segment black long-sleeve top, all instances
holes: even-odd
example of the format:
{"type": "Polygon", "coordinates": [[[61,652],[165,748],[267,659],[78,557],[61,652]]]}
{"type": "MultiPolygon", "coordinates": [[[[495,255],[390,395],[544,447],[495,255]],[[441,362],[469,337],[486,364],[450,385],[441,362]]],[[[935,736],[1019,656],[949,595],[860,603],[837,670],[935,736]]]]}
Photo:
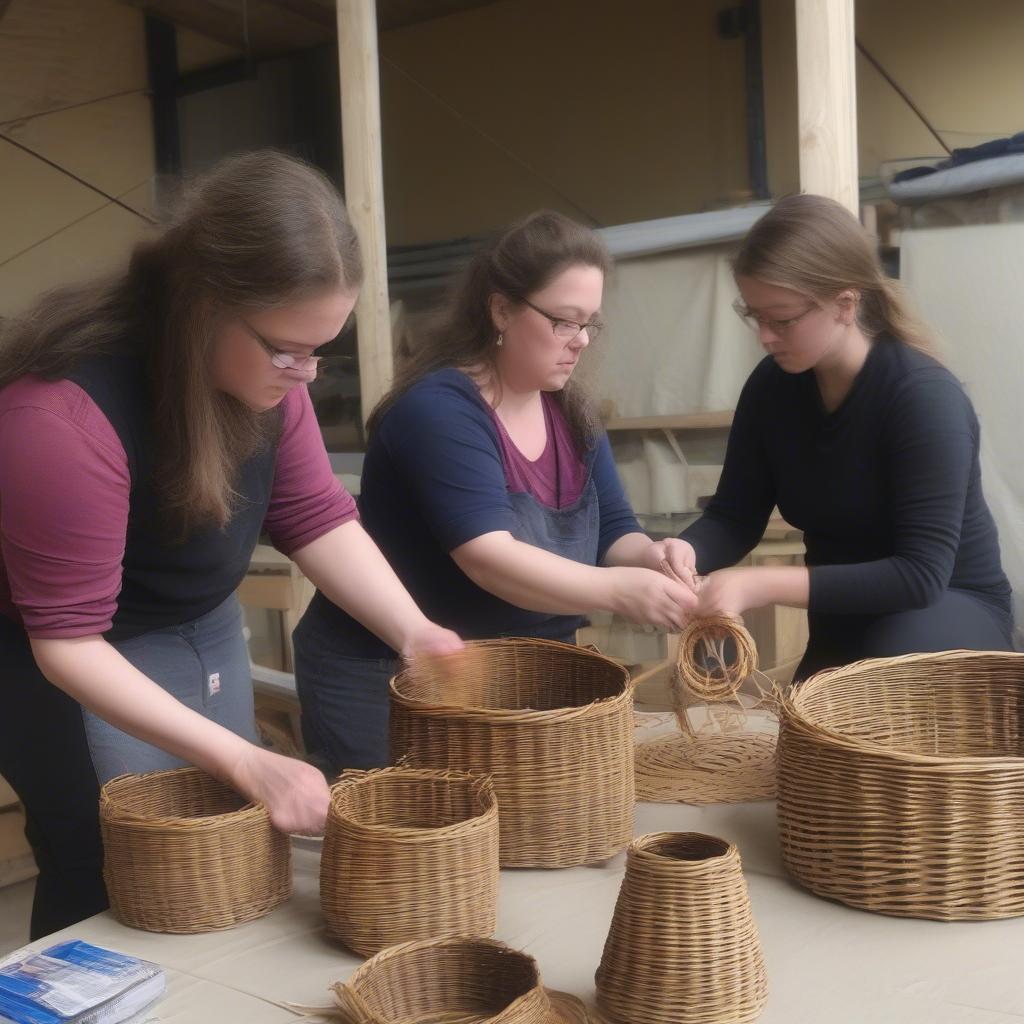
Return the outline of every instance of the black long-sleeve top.
{"type": "Polygon", "coordinates": [[[810,574],[809,610],[813,614],[883,614],[929,606],[947,587],[969,592],[1010,616],[1010,585],[1001,568],[997,530],[982,493],[979,459],[979,425],[970,401],[953,375],[933,358],[890,337],[878,337],[843,404],[831,413],[825,410],[813,371],[787,375],[769,356],[756,367],[740,394],[718,490],[702,517],[681,535],[695,547],[700,573],[735,564],[759,542],[775,504],[788,522],[803,531],[810,574]]]}

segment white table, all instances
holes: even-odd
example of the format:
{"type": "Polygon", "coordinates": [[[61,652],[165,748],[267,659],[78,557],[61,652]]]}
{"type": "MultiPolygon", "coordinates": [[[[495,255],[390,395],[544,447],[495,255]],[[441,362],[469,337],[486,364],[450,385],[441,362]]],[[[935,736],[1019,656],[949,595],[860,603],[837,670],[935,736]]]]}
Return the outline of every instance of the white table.
{"type": "MultiPolygon", "coordinates": [[[[707,832],[735,842],[740,850],[768,968],[770,995],[762,1024],[997,1024],[1024,1020],[1024,919],[982,923],[942,923],[882,917],[824,901],[796,887],[784,875],[779,854],[773,802],[701,808],[645,804],[637,806],[638,833],[663,830],[707,832]]],[[[295,849],[295,894],[290,902],[261,920],[228,931],[196,936],[157,935],[125,928],[105,913],[32,945],[38,948],[72,936],[161,963],[168,970],[168,992],[151,1017],[162,1021],[270,1024],[297,1019],[283,1003],[329,1004],[328,985],[346,978],[359,961],[325,938],[318,905],[318,853],[313,849],[295,849]]],[[[624,868],[624,855],[602,866],[554,871],[503,870],[497,938],[535,955],[547,986],[576,994],[592,1004],[594,971],[598,964],[624,868]]]]}

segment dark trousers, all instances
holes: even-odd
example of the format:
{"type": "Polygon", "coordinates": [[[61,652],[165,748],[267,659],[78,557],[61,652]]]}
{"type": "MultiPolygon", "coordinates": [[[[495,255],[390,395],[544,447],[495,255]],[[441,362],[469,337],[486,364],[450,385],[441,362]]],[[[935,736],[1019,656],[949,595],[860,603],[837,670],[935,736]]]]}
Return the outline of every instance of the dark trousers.
{"type": "Polygon", "coordinates": [[[35,664],[27,638],[21,628],[0,615],[0,772],[10,783],[27,811],[26,833],[39,869],[31,920],[31,938],[36,939],[103,911],[108,904],[102,877],[102,849],[98,817],[98,783],[88,748],[80,705],[46,680],[35,664]]]}
{"type": "Polygon", "coordinates": [[[938,652],[955,649],[1005,651],[1013,650],[1010,619],[1001,610],[966,592],[947,589],[937,602],[925,608],[878,616],[810,616],[810,637],[807,649],[795,675],[796,680],[804,679],[821,670],[848,664],[862,659],[892,657],[906,654],[938,652]]]}

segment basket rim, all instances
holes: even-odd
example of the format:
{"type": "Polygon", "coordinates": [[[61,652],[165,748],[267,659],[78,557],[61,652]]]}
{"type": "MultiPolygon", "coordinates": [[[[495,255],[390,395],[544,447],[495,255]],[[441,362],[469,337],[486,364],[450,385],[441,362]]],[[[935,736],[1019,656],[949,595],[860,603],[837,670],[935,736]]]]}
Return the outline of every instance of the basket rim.
{"type": "Polygon", "coordinates": [[[958,650],[909,654],[888,658],[863,659],[846,665],[820,671],[791,687],[781,698],[781,726],[797,729],[819,742],[828,743],[855,753],[869,754],[884,759],[952,773],[982,773],[1003,768],[1024,769],[1024,756],[963,754],[949,755],[923,754],[887,746],[867,739],[855,738],[822,725],[807,716],[801,706],[801,699],[819,690],[835,679],[859,673],[878,665],[971,661],[986,659],[1024,659],[1024,653],[1001,651],[958,650]]]}
{"type": "Polygon", "coordinates": [[[184,766],[142,773],[124,773],[108,780],[101,789],[99,803],[100,815],[105,821],[129,823],[137,827],[151,827],[162,830],[170,825],[201,829],[224,825],[238,824],[242,819],[258,817],[265,818],[269,824],[269,814],[262,803],[247,801],[241,794],[237,794],[243,805],[235,810],[212,814],[191,816],[142,814],[124,807],[117,802],[115,791],[130,783],[137,783],[156,776],[168,776],[188,774],[206,776],[234,792],[233,788],[195,766],[184,766]]]}
{"type": "Polygon", "coordinates": [[[681,870],[699,870],[709,865],[720,863],[738,855],[736,844],[731,841],[712,834],[692,831],[660,831],[647,833],[635,838],[629,846],[629,852],[634,856],[643,857],[659,864],[674,865],[681,870]],[[653,848],[657,844],[680,840],[687,841],[702,841],[715,845],[720,848],[711,855],[697,859],[687,859],[671,856],[653,848]]]}
{"type": "Polygon", "coordinates": [[[414,940],[390,946],[380,951],[360,964],[342,985],[358,993],[357,984],[377,969],[388,969],[392,960],[400,960],[403,956],[425,949],[439,949],[447,947],[464,947],[469,951],[482,949],[492,953],[514,956],[522,960],[531,972],[531,986],[495,1013],[506,1014],[522,1000],[530,996],[538,989],[544,991],[539,966],[535,958],[527,952],[516,949],[497,939],[465,934],[455,935],[414,940]]]}
{"type": "Polygon", "coordinates": [[[441,836],[454,831],[462,832],[469,828],[488,824],[499,815],[498,801],[492,777],[488,774],[451,769],[435,769],[397,765],[375,770],[346,770],[330,787],[329,813],[347,826],[368,834],[378,834],[392,838],[413,838],[422,839],[427,836],[441,836]],[[339,808],[342,795],[358,786],[377,783],[385,779],[393,779],[399,776],[414,776],[424,780],[464,782],[478,792],[486,805],[478,812],[445,825],[419,827],[376,824],[359,819],[339,808]]]}
{"type": "Polygon", "coordinates": [[[390,678],[389,687],[391,698],[402,705],[426,714],[456,714],[466,718],[481,718],[495,724],[560,723],[587,716],[625,701],[632,701],[633,684],[630,673],[625,666],[595,650],[564,642],[532,637],[505,637],[482,640],[466,641],[466,647],[479,648],[497,647],[513,643],[524,643],[534,647],[546,647],[550,649],[560,649],[575,656],[606,664],[622,675],[622,691],[611,696],[599,698],[586,704],[564,708],[542,709],[522,709],[488,708],[471,705],[438,703],[409,696],[399,689],[398,682],[409,675],[410,667],[404,668],[390,678]]]}

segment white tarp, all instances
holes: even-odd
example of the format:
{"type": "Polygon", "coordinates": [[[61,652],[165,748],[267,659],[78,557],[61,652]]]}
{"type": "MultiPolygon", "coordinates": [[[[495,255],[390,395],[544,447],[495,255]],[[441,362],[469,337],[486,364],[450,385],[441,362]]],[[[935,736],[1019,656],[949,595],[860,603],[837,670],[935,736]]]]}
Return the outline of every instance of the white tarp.
{"type": "Polygon", "coordinates": [[[942,354],[955,374],[963,381],[981,422],[983,487],[1000,532],[1003,564],[1015,592],[1018,621],[1024,604],[1024,443],[1021,431],[1021,411],[1024,406],[1024,224],[975,225],[903,231],[901,242],[901,275],[925,318],[941,335],[942,354]]]}
{"type": "Polygon", "coordinates": [[[743,382],[762,354],[754,337],[731,308],[737,294],[728,260],[734,248],[722,245],[619,261],[605,291],[603,309],[607,330],[595,347],[599,347],[598,388],[601,397],[613,400],[617,417],[630,417],[677,414],[734,409],[743,382]]]}
{"type": "MultiPolygon", "coordinates": [[[[593,362],[594,390],[602,400],[613,402],[615,417],[647,417],[734,409],[743,383],[762,354],[754,336],[730,308],[737,296],[729,261],[735,245],[717,245],[620,260],[604,291],[603,315],[608,328],[587,358],[593,362]]],[[[714,492],[714,481],[704,472],[686,468],[666,438],[658,433],[613,433],[612,440],[621,475],[634,508],[641,513],[671,514],[694,510],[696,497],[714,492]]],[[[691,453],[688,435],[681,434],[678,439],[689,463],[721,464],[721,451],[691,453]]]]}

